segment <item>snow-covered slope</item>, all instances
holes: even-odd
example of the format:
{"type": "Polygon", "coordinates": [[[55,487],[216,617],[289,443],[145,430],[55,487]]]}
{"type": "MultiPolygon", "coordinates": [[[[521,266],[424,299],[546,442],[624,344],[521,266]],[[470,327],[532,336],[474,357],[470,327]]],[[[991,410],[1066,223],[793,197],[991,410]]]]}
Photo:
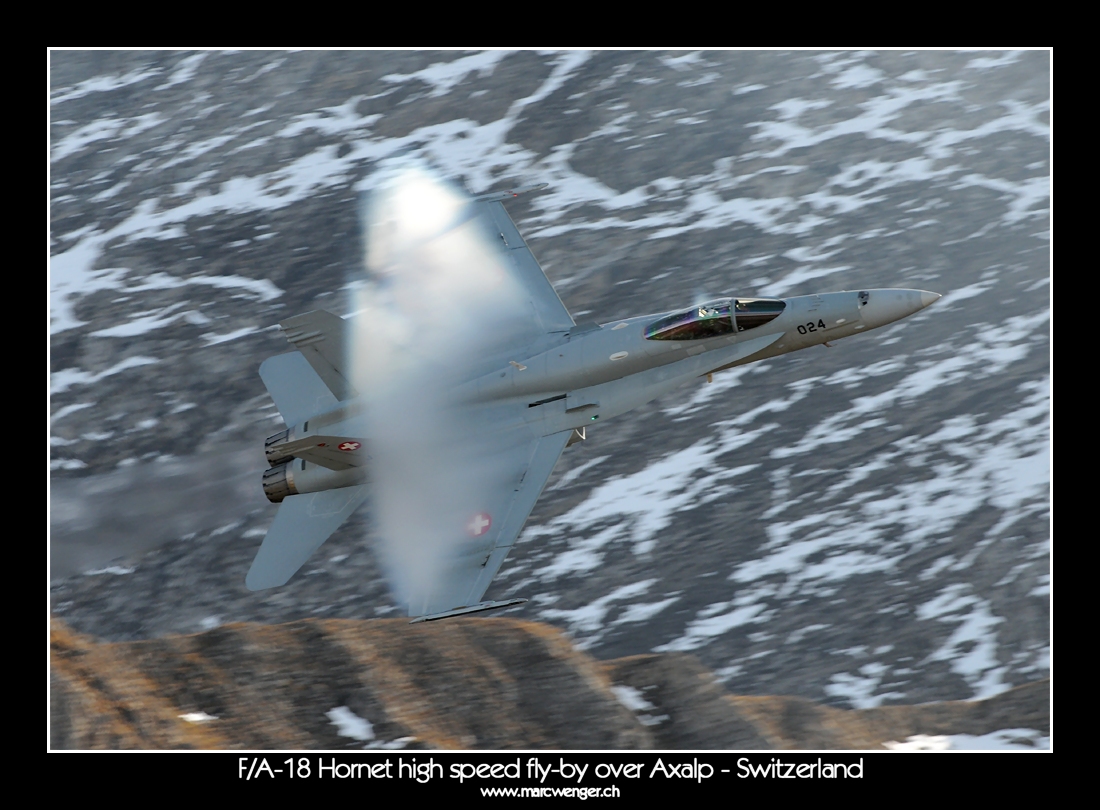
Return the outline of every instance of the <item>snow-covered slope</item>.
{"type": "Polygon", "coordinates": [[[523,181],[550,183],[547,191],[509,206],[564,302],[578,319],[608,321],[723,293],[778,295],[892,286],[925,288],[945,294],[935,307],[875,333],[719,375],[597,429],[567,452],[488,597],[531,596],[513,615],[553,622],[598,657],[689,649],[739,693],[795,694],[851,707],[986,696],[1049,672],[1050,474],[1050,68],[1048,52],[779,53],[55,52],[51,53],[51,476],[55,611],[79,630],[108,638],[132,638],[244,619],[389,615],[392,607],[369,550],[369,514],[358,515],[285,590],[251,594],[243,575],[274,510],[259,493],[262,439],[282,425],[255,372],[263,358],[287,350],[275,323],[318,306],[343,314],[359,253],[355,200],[377,159],[411,149],[479,193],[523,181]]]}

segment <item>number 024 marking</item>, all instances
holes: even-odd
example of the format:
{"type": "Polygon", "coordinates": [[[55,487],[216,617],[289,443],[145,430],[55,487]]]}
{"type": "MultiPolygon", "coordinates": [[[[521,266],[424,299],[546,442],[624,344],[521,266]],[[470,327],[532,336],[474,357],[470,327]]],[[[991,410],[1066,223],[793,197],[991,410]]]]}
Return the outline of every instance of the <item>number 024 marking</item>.
{"type": "Polygon", "coordinates": [[[805,334],[815,332],[819,330],[824,330],[826,327],[823,320],[819,320],[816,324],[811,322],[797,327],[797,331],[801,334],[805,334]]]}

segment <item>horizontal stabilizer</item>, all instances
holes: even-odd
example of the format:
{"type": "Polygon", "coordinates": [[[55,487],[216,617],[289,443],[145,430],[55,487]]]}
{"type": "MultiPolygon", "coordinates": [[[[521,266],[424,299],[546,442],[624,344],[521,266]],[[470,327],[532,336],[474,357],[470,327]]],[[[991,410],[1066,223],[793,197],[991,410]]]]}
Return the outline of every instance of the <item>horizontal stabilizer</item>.
{"type": "Polygon", "coordinates": [[[362,485],[288,497],[283,501],[246,577],[246,586],[253,591],[284,585],[361,504],[367,495],[367,487],[362,485]]]}
{"type": "Polygon", "coordinates": [[[528,602],[525,598],[507,600],[484,602],[470,606],[457,608],[447,611],[430,615],[421,616],[411,620],[409,624],[438,620],[507,607],[528,602]]]}
{"type": "Polygon", "coordinates": [[[346,437],[316,435],[277,445],[280,455],[295,457],[335,471],[341,471],[353,468],[367,467],[368,458],[365,440],[346,437]]]}

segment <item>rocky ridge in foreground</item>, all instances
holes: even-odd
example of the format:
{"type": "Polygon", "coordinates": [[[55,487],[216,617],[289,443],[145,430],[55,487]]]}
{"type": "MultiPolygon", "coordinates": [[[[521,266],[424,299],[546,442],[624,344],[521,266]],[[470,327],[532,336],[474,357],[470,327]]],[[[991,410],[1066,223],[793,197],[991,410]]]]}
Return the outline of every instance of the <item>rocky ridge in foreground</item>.
{"type": "Polygon", "coordinates": [[[538,623],[505,619],[461,619],[418,627],[396,620],[305,620],[282,625],[232,624],[198,634],[124,643],[97,643],[54,620],[51,636],[51,747],[58,749],[341,749],[364,748],[525,749],[871,749],[919,735],[983,735],[1006,729],[1035,729],[1049,736],[1050,679],[1018,687],[986,700],[842,710],[794,697],[729,695],[698,660],[687,654],[642,655],[600,663],[574,647],[560,630],[538,623]]]}
{"type": "Polygon", "coordinates": [[[719,295],[786,297],[841,289],[918,288],[945,294],[936,305],[881,332],[715,375],[592,429],[564,455],[486,599],[529,598],[507,616],[552,624],[600,661],[651,653],[690,652],[734,694],[790,694],[839,709],[984,698],[1049,675],[1051,655],[1051,53],[1043,51],[487,51],[97,51],[50,53],[50,564],[52,616],[101,641],[131,642],[243,621],[272,624],[315,618],[362,620],[399,615],[375,555],[377,528],[368,507],[359,511],[284,588],[251,593],[244,578],[276,511],[261,492],[264,438],[285,428],[256,371],[268,357],[291,350],[277,323],[310,310],[353,313],[364,252],[358,208],[381,161],[411,151],[475,194],[543,181],[548,188],[508,203],[508,211],[573,317],[603,323],[676,309],[719,295]]]}

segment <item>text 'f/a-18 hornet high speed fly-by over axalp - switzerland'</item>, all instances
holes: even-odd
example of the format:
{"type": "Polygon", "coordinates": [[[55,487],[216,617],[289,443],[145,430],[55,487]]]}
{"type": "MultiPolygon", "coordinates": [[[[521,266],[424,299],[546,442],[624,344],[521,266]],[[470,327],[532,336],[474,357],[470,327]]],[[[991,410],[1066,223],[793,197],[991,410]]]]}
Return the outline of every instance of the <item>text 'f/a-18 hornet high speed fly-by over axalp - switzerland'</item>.
{"type": "Polygon", "coordinates": [[[527,600],[482,601],[566,447],[586,438],[586,429],[635,409],[675,389],[727,369],[855,335],[915,314],[941,296],[911,289],[866,289],[785,298],[725,297],[677,310],[602,323],[574,322],[507,213],[503,201],[542,185],[471,197],[425,168],[407,161],[376,173],[362,210],[364,262],[348,285],[356,299],[353,314],[344,319],[326,311],[307,312],[280,324],[295,351],[269,358],[259,372],[288,428],[266,440],[265,494],[280,507],[245,580],[252,591],[284,585],[359,506],[369,500],[372,542],[395,598],[417,622],[511,606],[527,600]]]}

